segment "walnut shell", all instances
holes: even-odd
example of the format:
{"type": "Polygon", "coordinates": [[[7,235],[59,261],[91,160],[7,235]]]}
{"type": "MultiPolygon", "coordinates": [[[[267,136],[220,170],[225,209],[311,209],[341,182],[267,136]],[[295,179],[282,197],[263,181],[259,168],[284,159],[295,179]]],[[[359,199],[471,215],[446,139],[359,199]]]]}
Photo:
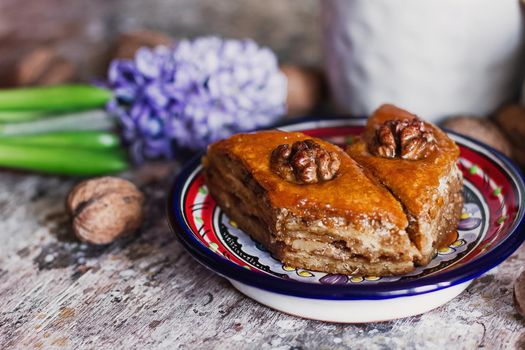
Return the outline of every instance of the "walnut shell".
{"type": "Polygon", "coordinates": [[[519,146],[514,144],[513,146],[512,153],[513,160],[524,169],[525,169],[525,148],[519,146]]]}
{"type": "Polygon", "coordinates": [[[322,72],[318,69],[293,65],[281,65],[280,68],[282,72],[287,78],[287,114],[290,116],[296,116],[303,115],[312,111],[317,106],[320,104],[326,90],[322,72]]]}
{"type": "Polygon", "coordinates": [[[499,111],[495,117],[495,122],[508,137],[512,143],[522,148],[525,148],[525,107],[515,104],[506,106],[499,111]]]}
{"type": "Polygon", "coordinates": [[[21,86],[44,85],[52,85],[71,81],[75,75],[75,67],[71,62],[60,55],[58,51],[51,47],[43,46],[35,49],[28,53],[19,60],[14,68],[13,84],[21,86]]]}
{"type": "Polygon", "coordinates": [[[512,148],[510,143],[507,138],[498,127],[498,126],[488,119],[470,116],[459,116],[457,117],[453,117],[444,121],[442,126],[458,133],[471,137],[484,143],[498,150],[509,157],[512,155],[512,148]]]}
{"type": "Polygon", "coordinates": [[[132,183],[126,180],[114,177],[102,177],[85,181],[75,186],[68,196],[66,206],[73,219],[73,229],[76,235],[80,240],[95,244],[109,244],[118,237],[133,232],[140,227],[143,216],[142,206],[144,201],[144,196],[132,183]]]}
{"type": "Polygon", "coordinates": [[[152,48],[160,45],[164,46],[168,46],[173,43],[173,39],[161,32],[150,31],[146,30],[138,30],[121,34],[117,39],[113,45],[113,48],[110,59],[133,59],[134,56],[137,50],[142,47],[147,47],[152,48]]]}

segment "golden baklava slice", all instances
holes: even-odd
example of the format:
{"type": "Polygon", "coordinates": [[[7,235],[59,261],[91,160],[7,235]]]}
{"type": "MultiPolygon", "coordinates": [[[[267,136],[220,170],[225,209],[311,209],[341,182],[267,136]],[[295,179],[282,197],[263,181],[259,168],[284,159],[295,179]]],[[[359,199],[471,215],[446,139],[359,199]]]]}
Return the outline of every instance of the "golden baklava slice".
{"type": "Polygon", "coordinates": [[[422,255],[417,264],[424,265],[429,263],[440,246],[447,243],[450,236],[456,231],[463,204],[462,188],[463,184],[463,176],[457,165],[459,149],[455,142],[436,126],[422,120],[413,114],[392,105],[383,105],[369,118],[363,136],[347,148],[348,154],[385,186],[401,204],[406,213],[409,223],[406,231],[422,255]]]}
{"type": "Polygon", "coordinates": [[[397,275],[414,270],[414,261],[421,259],[420,253],[407,234],[408,221],[401,205],[387,189],[373,177],[372,173],[358,165],[344,150],[323,140],[311,137],[299,132],[286,132],[275,130],[243,134],[238,134],[210,145],[203,159],[205,180],[211,194],[223,211],[254,239],[259,242],[286,265],[331,273],[358,275],[397,275]]]}

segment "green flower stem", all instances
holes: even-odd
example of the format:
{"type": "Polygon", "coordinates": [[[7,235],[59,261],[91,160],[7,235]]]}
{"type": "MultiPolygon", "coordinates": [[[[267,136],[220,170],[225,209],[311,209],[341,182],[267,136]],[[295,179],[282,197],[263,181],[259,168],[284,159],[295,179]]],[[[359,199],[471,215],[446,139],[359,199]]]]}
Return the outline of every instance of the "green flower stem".
{"type": "Polygon", "coordinates": [[[113,149],[120,146],[120,141],[118,136],[111,132],[97,131],[71,131],[69,132],[54,132],[50,133],[16,136],[12,136],[0,137],[0,144],[24,145],[28,146],[32,145],[46,147],[46,146],[82,148],[95,150],[98,149],[113,149]]]}
{"type": "Polygon", "coordinates": [[[0,111],[0,122],[4,123],[17,122],[25,122],[23,121],[33,120],[49,116],[49,112],[37,111],[0,111]]]}
{"type": "Polygon", "coordinates": [[[52,117],[30,121],[15,123],[0,123],[0,136],[20,135],[42,133],[61,131],[96,130],[109,130],[115,127],[115,121],[105,110],[91,110],[90,111],[62,114],[52,117]]]}
{"type": "Polygon", "coordinates": [[[127,158],[124,152],[119,149],[109,150],[93,150],[72,148],[50,147],[44,147],[33,145],[6,144],[0,143],[0,167],[16,168],[25,170],[64,175],[93,176],[124,171],[128,166],[127,158]]]}
{"type": "Polygon", "coordinates": [[[110,90],[90,85],[62,85],[43,87],[20,88],[14,89],[0,90],[0,111],[31,111],[46,112],[69,111],[89,109],[100,107],[107,103],[112,98],[112,93],[110,90]]]}

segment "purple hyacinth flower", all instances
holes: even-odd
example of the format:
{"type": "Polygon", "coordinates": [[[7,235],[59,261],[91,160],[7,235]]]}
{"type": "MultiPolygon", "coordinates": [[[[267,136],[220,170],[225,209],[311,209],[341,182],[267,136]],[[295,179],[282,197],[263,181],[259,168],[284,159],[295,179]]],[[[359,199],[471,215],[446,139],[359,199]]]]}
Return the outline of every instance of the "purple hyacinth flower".
{"type": "Polygon", "coordinates": [[[192,40],[182,40],[172,47],[142,48],[138,50],[133,60],[113,60],[108,73],[108,84],[114,93],[114,97],[107,107],[108,111],[119,120],[123,137],[130,147],[130,153],[135,160],[173,157],[175,148],[202,149],[210,143],[239,132],[265,127],[275,122],[285,112],[286,92],[286,79],[279,69],[276,57],[269,49],[260,47],[252,40],[225,40],[214,37],[205,37],[192,40]]]}

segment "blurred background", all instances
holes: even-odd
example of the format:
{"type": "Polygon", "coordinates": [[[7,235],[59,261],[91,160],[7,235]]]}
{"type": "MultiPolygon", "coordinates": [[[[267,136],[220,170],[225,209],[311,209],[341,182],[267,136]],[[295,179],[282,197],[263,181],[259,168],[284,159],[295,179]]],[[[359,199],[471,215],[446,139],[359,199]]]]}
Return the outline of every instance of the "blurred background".
{"type": "Polygon", "coordinates": [[[176,38],[194,37],[213,34],[233,38],[252,38],[260,44],[270,46],[282,61],[318,66],[321,62],[319,14],[317,0],[267,0],[263,1],[227,0],[89,0],[24,0],[22,6],[20,0],[1,0],[0,5],[0,81],[4,87],[20,84],[20,78],[15,77],[16,69],[26,60],[26,65],[38,65],[43,58],[31,57],[38,48],[42,56],[55,55],[66,61],[62,66],[60,74],[64,76],[74,75],[76,79],[87,80],[97,77],[104,77],[107,63],[116,52],[115,43],[122,33],[147,30],[161,32],[176,38]],[[43,48],[54,52],[43,52],[43,48]]]}
{"type": "MultiPolygon", "coordinates": [[[[393,103],[426,119],[485,142],[525,165],[525,95],[522,88],[525,69],[525,31],[522,2],[518,0],[385,0],[148,0],[23,0],[0,0],[0,88],[110,82],[110,92],[90,91],[91,108],[98,110],[96,115],[51,119],[64,112],[83,112],[87,107],[72,105],[88,103],[67,86],[55,93],[72,106],[62,106],[60,99],[53,107],[38,91],[31,96],[32,106],[26,106],[27,96],[16,93],[18,101],[0,92],[0,136],[61,131],[76,131],[77,118],[87,121],[82,127],[94,129],[94,118],[101,119],[100,129],[113,132],[113,138],[124,136],[126,149],[151,159],[172,157],[172,145],[200,149],[205,144],[233,133],[268,126],[284,117],[335,114],[343,116],[368,116],[382,103],[393,103]],[[158,97],[146,91],[150,82],[143,84],[127,81],[126,63],[115,71],[116,81],[108,76],[108,66],[122,58],[134,59],[135,75],[144,78],[136,68],[140,62],[135,55],[138,48],[173,44],[182,39],[192,39],[210,35],[235,39],[252,39],[259,45],[275,52],[279,62],[277,68],[273,56],[262,64],[254,54],[242,54],[244,63],[222,57],[208,48],[209,52],[237,73],[246,68],[259,95],[250,97],[239,82],[237,97],[250,99],[251,106],[242,113],[238,107],[214,116],[211,106],[223,105],[228,96],[191,108],[205,111],[204,124],[198,115],[153,109],[158,97]],[[135,96],[122,104],[122,87],[134,90],[135,96]],[[270,83],[282,74],[281,93],[270,83]],[[266,77],[264,82],[256,82],[257,72],[266,70],[266,77]],[[256,109],[271,105],[272,101],[278,101],[271,112],[256,109]],[[191,129],[181,126],[181,114],[186,125],[194,125],[191,129]],[[250,122],[243,127],[231,128],[244,122],[250,122]],[[187,142],[190,137],[204,142],[187,142]],[[137,112],[146,106],[151,109],[146,112],[137,112]],[[116,132],[115,124],[126,130],[116,132]],[[235,123],[225,121],[232,116],[235,123]]],[[[72,142],[78,146],[77,135],[45,134],[46,142],[62,144],[72,142]]],[[[0,165],[38,169],[23,159],[29,151],[20,148],[16,162],[0,160],[0,165]]],[[[42,139],[15,141],[26,146],[30,142],[40,145],[42,139]]],[[[155,77],[153,86],[161,86],[163,77],[155,77]]],[[[188,104],[192,96],[189,90],[183,102],[188,104]]],[[[233,89],[229,81],[223,86],[224,91],[233,89]]],[[[202,86],[205,95],[209,87],[202,86]]],[[[155,65],[148,61],[149,70],[155,65]]]]}

